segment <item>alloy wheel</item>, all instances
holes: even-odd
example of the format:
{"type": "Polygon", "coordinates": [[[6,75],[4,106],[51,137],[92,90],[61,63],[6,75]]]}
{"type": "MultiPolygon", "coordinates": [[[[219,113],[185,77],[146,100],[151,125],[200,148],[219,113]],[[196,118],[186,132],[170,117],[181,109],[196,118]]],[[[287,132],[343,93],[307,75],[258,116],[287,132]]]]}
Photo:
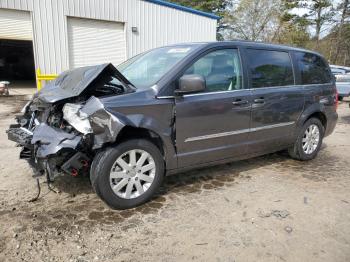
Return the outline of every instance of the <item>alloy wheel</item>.
{"type": "Polygon", "coordinates": [[[302,147],[305,154],[311,154],[317,149],[320,139],[320,131],[318,126],[314,124],[312,124],[306,129],[302,140],[302,147]]]}
{"type": "Polygon", "coordinates": [[[114,163],[111,169],[110,174],[110,185],[114,193],[118,196],[124,199],[132,199],[140,196],[146,192],[150,187],[154,179],[156,173],[156,169],[155,162],[152,156],[147,152],[143,150],[139,149],[135,149],[126,152],[120,156],[118,158],[114,163]]]}

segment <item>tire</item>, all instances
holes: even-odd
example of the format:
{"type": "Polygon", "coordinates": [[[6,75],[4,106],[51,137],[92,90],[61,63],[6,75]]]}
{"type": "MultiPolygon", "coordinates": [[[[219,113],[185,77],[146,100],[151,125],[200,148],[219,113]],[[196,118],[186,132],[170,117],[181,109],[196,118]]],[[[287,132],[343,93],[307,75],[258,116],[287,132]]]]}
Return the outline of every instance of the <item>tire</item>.
{"type": "MultiPolygon", "coordinates": [[[[90,181],[93,188],[96,194],[101,198],[103,197],[101,195],[96,184],[97,178],[97,169],[96,171],[99,162],[100,162],[101,157],[105,154],[105,151],[99,151],[95,156],[90,168],[90,181]]],[[[111,150],[111,148],[107,149],[110,150],[111,150]]]]}
{"type": "Polygon", "coordinates": [[[164,174],[164,162],[162,154],[156,146],[148,140],[142,139],[134,139],[123,142],[115,147],[110,147],[101,152],[96,155],[91,166],[90,175],[91,183],[98,196],[108,205],[114,209],[126,209],[138,206],[150,200],[159,188],[163,180],[164,174]],[[140,159],[144,154],[147,158],[143,162],[140,159]],[[131,160],[133,152],[136,160],[131,160]],[[132,166],[132,162],[137,164],[132,166]],[[123,162],[123,165],[118,164],[123,162]],[[132,189],[128,190],[129,186],[132,189]],[[140,166],[141,161],[143,165],[140,166]]]}
{"type": "Polygon", "coordinates": [[[296,140],[293,146],[287,150],[289,154],[293,159],[304,161],[310,160],[314,159],[317,155],[321,147],[324,135],[324,127],[321,122],[318,118],[311,118],[306,121],[302,127],[299,132],[296,140]],[[308,128],[312,128],[313,126],[317,126],[319,133],[319,138],[317,144],[317,146],[308,153],[304,151],[303,146],[305,142],[303,142],[303,139],[305,139],[306,132],[308,128]]]}

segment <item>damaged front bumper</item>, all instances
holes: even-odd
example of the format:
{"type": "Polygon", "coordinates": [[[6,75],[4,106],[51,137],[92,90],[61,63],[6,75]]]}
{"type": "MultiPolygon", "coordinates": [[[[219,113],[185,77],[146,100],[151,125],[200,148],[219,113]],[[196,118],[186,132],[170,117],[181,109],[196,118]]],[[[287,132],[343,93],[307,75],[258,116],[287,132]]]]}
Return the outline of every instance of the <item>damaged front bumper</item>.
{"type": "Polygon", "coordinates": [[[22,147],[20,158],[28,160],[29,164],[33,168],[35,176],[46,175],[49,180],[53,181],[56,176],[63,173],[67,173],[75,176],[79,174],[88,173],[91,161],[97,150],[101,148],[107,143],[114,142],[118,134],[124,125],[117,117],[106,110],[100,99],[93,96],[83,103],[66,103],[57,108],[53,104],[48,104],[39,108],[35,102],[28,105],[24,111],[24,115],[17,116],[17,120],[18,124],[12,125],[7,131],[8,139],[15,142],[22,147]]]}
{"type": "Polygon", "coordinates": [[[55,176],[64,172],[74,175],[89,171],[89,164],[97,151],[107,143],[114,142],[119,132],[125,126],[117,117],[109,112],[98,97],[111,96],[116,96],[133,92],[136,90],[129,81],[111,64],[104,64],[93,66],[83,67],[65,71],[54,80],[47,83],[45,87],[35,94],[33,98],[22,110],[23,115],[17,116],[17,124],[13,125],[7,130],[8,138],[22,147],[20,158],[28,160],[36,175],[46,175],[52,181],[55,176]]]}

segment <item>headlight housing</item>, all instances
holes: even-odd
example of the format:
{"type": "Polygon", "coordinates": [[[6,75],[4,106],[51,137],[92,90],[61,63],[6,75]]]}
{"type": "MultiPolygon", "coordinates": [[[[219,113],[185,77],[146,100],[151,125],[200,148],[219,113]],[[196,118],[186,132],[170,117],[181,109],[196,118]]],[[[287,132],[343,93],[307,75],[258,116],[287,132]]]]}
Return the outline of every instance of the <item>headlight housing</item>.
{"type": "Polygon", "coordinates": [[[63,118],[78,131],[82,133],[83,134],[88,134],[93,132],[92,128],[91,127],[90,122],[88,118],[88,115],[80,111],[82,107],[82,105],[78,104],[66,103],[63,108],[63,118]]]}

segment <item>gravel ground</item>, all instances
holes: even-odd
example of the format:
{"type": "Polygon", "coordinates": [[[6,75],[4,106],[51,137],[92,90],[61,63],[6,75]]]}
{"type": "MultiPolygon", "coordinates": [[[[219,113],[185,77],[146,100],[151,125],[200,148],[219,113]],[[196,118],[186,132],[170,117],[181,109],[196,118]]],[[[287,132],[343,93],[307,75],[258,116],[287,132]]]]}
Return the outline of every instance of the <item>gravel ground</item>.
{"type": "Polygon", "coordinates": [[[322,150],[314,161],[298,162],[281,153],[199,170],[168,177],[158,196],[148,204],[132,210],[112,211],[93,193],[87,177],[60,177],[54,184],[55,193],[48,190],[45,181],[41,181],[42,195],[36,202],[28,202],[37,192],[35,181],[26,162],[18,159],[19,148],[15,148],[13,143],[7,140],[5,132],[13,117],[25,101],[20,96],[0,99],[0,261],[197,261],[350,261],[350,110],[347,102],[341,103],[338,111],[340,116],[335,132],[325,139],[322,150]]]}

